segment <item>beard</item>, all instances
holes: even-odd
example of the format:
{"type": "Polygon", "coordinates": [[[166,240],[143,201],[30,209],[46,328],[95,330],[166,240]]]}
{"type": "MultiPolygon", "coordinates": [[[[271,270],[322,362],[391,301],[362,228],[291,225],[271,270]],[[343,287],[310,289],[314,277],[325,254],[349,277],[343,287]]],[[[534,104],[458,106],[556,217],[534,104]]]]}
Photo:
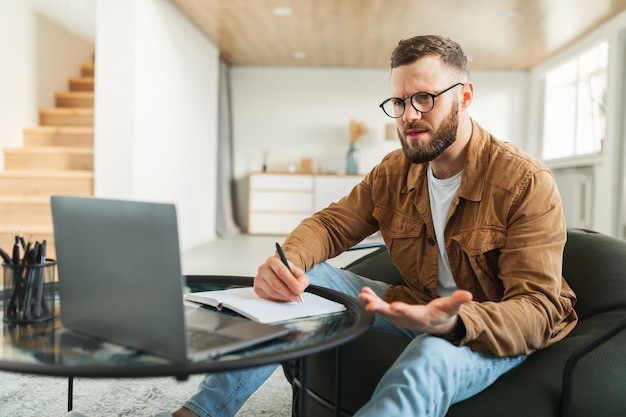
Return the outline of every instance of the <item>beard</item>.
{"type": "Polygon", "coordinates": [[[415,142],[409,143],[406,139],[406,134],[399,131],[398,133],[403,151],[407,159],[413,163],[418,164],[431,161],[438,157],[451,145],[455,142],[458,128],[458,103],[455,101],[448,115],[443,121],[440,128],[435,132],[429,124],[419,121],[408,123],[405,127],[406,130],[418,128],[426,130],[431,133],[432,138],[428,144],[424,145],[420,142],[415,142]]]}

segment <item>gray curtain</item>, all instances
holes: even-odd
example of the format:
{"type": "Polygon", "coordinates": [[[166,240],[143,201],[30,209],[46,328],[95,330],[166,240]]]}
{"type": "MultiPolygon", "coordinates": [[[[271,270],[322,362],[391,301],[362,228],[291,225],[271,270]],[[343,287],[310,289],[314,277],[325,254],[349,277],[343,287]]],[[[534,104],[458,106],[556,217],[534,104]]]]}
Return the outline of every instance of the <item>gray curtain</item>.
{"type": "Polygon", "coordinates": [[[239,234],[240,230],[235,221],[234,216],[234,209],[233,188],[234,184],[232,163],[233,157],[230,81],[230,67],[221,60],[219,74],[219,92],[218,113],[219,121],[218,132],[217,185],[216,218],[216,234],[221,237],[225,237],[239,234]]]}

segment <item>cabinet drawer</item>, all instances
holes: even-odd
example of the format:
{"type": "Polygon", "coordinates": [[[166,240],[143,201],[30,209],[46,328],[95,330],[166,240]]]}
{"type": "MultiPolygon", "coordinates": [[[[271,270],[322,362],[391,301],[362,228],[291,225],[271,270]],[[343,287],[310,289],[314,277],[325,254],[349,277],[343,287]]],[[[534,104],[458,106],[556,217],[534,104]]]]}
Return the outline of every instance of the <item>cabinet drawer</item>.
{"type": "Polygon", "coordinates": [[[313,175],[277,174],[257,174],[250,176],[250,189],[255,190],[284,190],[313,191],[313,175]]]}
{"type": "Polygon", "coordinates": [[[363,178],[362,176],[350,175],[352,176],[317,176],[315,179],[314,206],[314,211],[318,211],[326,207],[331,203],[337,201],[348,194],[363,178]]]}
{"type": "Polygon", "coordinates": [[[290,212],[298,212],[311,215],[313,206],[313,195],[309,192],[294,192],[256,191],[251,191],[249,203],[250,205],[250,211],[255,211],[290,212]]]}
{"type": "Polygon", "coordinates": [[[258,213],[250,213],[248,229],[248,233],[253,234],[276,234],[287,235],[303,220],[309,216],[307,215],[295,214],[280,214],[258,213]]]}

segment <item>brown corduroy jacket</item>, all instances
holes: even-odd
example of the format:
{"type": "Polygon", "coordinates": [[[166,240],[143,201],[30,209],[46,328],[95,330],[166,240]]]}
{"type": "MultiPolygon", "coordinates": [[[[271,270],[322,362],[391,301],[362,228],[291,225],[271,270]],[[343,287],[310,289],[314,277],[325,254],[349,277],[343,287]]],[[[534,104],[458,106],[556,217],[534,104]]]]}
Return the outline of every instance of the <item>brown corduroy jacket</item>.
{"type": "Polygon", "coordinates": [[[413,164],[406,159],[401,150],[392,151],[347,196],[303,221],[289,236],[283,246],[288,259],[305,269],[337,255],[376,231],[380,231],[393,261],[407,285],[389,287],[385,301],[400,301],[423,304],[436,297],[438,269],[437,245],[445,245],[457,287],[472,292],[474,300],[463,306],[459,314],[466,328],[466,337],[455,343],[500,356],[529,354],[563,338],[576,324],[577,316],[573,309],[576,297],[561,275],[566,230],[560,197],[554,178],[545,165],[511,145],[497,140],[474,121],[461,183],[451,207],[444,234],[445,242],[436,242],[430,207],[426,172],[427,164],[413,164]]]}

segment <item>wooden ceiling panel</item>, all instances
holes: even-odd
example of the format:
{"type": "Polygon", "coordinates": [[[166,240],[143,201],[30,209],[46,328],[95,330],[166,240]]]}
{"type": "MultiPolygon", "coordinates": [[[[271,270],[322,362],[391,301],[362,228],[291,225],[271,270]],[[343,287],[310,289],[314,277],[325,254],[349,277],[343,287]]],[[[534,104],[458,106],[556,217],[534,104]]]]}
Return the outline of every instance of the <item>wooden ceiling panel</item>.
{"type": "Polygon", "coordinates": [[[626,9],[626,0],[354,0],[171,0],[219,49],[224,59],[233,66],[282,66],[388,68],[389,55],[399,40],[421,34],[438,34],[447,36],[459,42],[470,59],[473,69],[502,69],[521,70],[530,68],[548,58],[626,9]],[[290,8],[292,12],[290,16],[277,16],[271,11],[276,7],[290,8]],[[294,58],[294,54],[305,54],[304,58],[294,58]]]}

